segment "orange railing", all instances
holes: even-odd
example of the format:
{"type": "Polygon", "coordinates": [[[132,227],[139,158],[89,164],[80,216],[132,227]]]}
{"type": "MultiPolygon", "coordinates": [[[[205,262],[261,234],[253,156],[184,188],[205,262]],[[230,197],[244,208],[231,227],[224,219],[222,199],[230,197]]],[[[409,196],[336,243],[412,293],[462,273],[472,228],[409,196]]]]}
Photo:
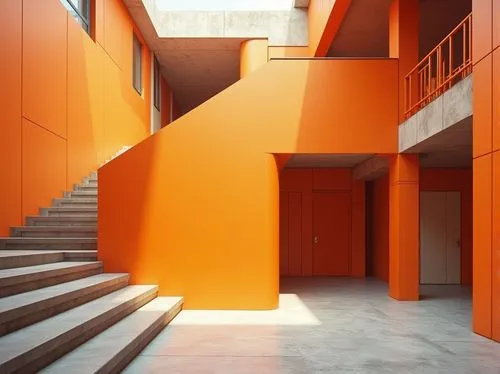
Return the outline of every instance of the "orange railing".
{"type": "Polygon", "coordinates": [[[471,73],[472,69],[471,47],[472,37],[472,14],[469,14],[450,34],[426,56],[420,62],[405,78],[405,111],[406,117],[409,117],[440,95],[448,89],[471,73]]]}

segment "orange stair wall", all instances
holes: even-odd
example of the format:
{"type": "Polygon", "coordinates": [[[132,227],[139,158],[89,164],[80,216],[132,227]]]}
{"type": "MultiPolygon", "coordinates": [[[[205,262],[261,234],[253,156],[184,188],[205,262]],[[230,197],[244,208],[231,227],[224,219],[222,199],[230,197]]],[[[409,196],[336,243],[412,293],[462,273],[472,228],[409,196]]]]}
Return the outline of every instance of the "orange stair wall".
{"type": "Polygon", "coordinates": [[[278,169],[274,154],[317,153],[397,153],[398,98],[397,93],[397,60],[291,60],[287,61],[272,61],[100,169],[99,228],[99,258],[104,261],[106,271],[125,271],[132,274],[132,283],[159,283],[161,295],[185,295],[186,308],[229,309],[271,309],[278,305],[279,245],[279,186],[278,169]]]}

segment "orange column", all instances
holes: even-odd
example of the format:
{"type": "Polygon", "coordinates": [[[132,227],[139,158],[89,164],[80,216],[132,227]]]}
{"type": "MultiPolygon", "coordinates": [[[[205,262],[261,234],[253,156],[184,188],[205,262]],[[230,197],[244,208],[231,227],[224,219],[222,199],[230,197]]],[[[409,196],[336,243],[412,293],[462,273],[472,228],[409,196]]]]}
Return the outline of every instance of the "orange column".
{"type": "Polygon", "coordinates": [[[352,258],[351,274],[355,277],[365,277],[366,260],[365,239],[365,228],[366,224],[365,217],[365,182],[361,180],[357,180],[352,182],[352,205],[351,230],[352,234],[351,238],[352,258]]]}
{"type": "Polygon", "coordinates": [[[401,123],[404,119],[404,83],[405,77],[418,62],[419,58],[419,0],[394,0],[390,6],[389,19],[389,57],[399,59],[399,119],[401,123]]]}
{"type": "Polygon", "coordinates": [[[240,78],[243,78],[252,72],[256,70],[264,65],[268,62],[268,41],[264,39],[260,39],[258,40],[251,40],[245,41],[241,43],[240,52],[240,78]]]}
{"type": "Polygon", "coordinates": [[[498,109],[500,100],[500,91],[498,82],[500,82],[500,49],[496,42],[499,19],[495,15],[499,0],[473,0],[473,35],[472,47],[474,86],[473,111],[473,264],[473,331],[500,342],[500,216],[499,212],[500,204],[500,113],[498,109]]]}
{"type": "Polygon", "coordinates": [[[398,300],[419,300],[419,162],[418,155],[399,154],[392,157],[390,161],[389,180],[389,282],[389,295],[398,300]]]}

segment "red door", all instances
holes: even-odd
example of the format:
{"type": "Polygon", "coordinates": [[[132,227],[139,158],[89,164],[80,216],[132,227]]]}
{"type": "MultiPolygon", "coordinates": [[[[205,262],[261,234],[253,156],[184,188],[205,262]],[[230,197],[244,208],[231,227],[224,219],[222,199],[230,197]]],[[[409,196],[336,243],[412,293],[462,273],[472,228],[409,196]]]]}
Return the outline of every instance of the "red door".
{"type": "Polygon", "coordinates": [[[322,276],[344,276],[350,274],[350,208],[351,204],[350,199],[350,193],[346,192],[322,192],[313,194],[313,275],[322,276]]]}

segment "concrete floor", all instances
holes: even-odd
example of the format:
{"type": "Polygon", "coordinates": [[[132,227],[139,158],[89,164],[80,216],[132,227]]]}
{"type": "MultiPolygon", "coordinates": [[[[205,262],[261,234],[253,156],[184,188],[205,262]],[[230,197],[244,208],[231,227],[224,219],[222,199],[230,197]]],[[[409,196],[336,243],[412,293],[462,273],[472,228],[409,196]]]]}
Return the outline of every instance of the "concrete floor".
{"type": "Polygon", "coordinates": [[[454,373],[500,374],[500,344],[471,333],[471,289],[457,286],[422,286],[423,301],[417,302],[398,302],[387,297],[387,284],[372,279],[364,280],[329,278],[295,278],[281,280],[280,310],[259,312],[234,311],[182,311],[174,320],[126,369],[125,373],[250,373],[254,374],[275,373],[454,373]]]}

